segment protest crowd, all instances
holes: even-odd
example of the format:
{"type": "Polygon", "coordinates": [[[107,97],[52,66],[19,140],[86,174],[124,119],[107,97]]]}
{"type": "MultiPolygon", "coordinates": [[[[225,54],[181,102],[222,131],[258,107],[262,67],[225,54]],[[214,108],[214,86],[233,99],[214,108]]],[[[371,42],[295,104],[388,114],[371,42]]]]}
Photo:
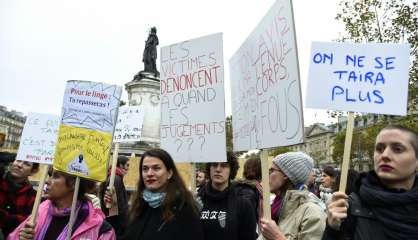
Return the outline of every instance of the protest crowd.
{"type": "MultiPolygon", "coordinates": [[[[328,134],[325,141],[306,141],[297,45],[291,0],[278,0],[229,60],[232,115],[225,118],[223,33],[217,33],[161,47],[160,72],[156,66],[158,40],[156,27],[151,27],[143,55],[144,69],[125,85],[129,96],[128,107],[121,101],[122,87],[115,84],[77,80],[66,81],[61,116],[30,112],[26,119],[15,156],[0,152],[0,240],[306,240],[418,240],[418,129],[416,114],[412,113],[408,95],[417,91],[410,88],[418,80],[409,66],[416,63],[417,46],[383,40],[379,43],[316,42],[312,42],[305,107],[347,112],[346,121],[327,133],[345,135],[344,151],[335,151],[328,134]],[[407,116],[408,122],[387,121],[374,125],[361,152],[350,152],[356,113],[407,116]],[[350,161],[358,161],[362,160],[369,161],[370,170],[358,172],[350,168],[350,161]],[[180,170],[178,163],[190,163],[189,180],[180,170]],[[247,156],[244,164],[239,164],[238,155],[247,156]],[[324,146],[323,152],[313,151],[318,145],[324,146]],[[135,183],[125,185],[133,174],[135,183]],[[39,182],[29,181],[35,174],[39,182]],[[240,167],[243,171],[242,177],[238,174],[240,167]],[[306,143],[307,148],[298,148],[306,143]],[[257,149],[257,154],[248,154],[257,149]]],[[[385,11],[398,6],[393,1],[385,11]]],[[[358,15],[365,19],[374,19],[368,15],[358,15]]],[[[367,126],[367,118],[362,118],[363,126],[367,126]]],[[[375,28],[366,26],[364,31],[375,28]]],[[[0,140],[6,136],[0,132],[0,140]]]]}
{"type": "MultiPolygon", "coordinates": [[[[303,152],[287,152],[274,157],[269,173],[269,190],[275,196],[271,203],[271,220],[263,216],[260,201],[262,196],[256,170],[260,171],[259,161],[251,160],[246,164],[245,179],[234,180],[239,167],[235,154],[227,152],[227,163],[207,163],[205,170],[201,169],[195,173],[202,172],[206,175],[195,191],[190,191],[182,179],[170,154],[162,149],[150,149],[140,157],[140,175],[135,193],[130,202],[129,210],[122,179],[129,160],[119,156],[118,174],[120,178],[112,189],[104,188],[104,193],[97,195],[102,203],[95,207],[92,197],[88,197],[88,190],[95,187],[95,183],[85,179],[81,180],[77,198],[75,223],[71,239],[214,239],[285,239],[418,239],[418,207],[417,203],[418,195],[417,173],[418,159],[418,134],[410,129],[395,125],[389,125],[380,131],[376,139],[374,154],[374,170],[349,176],[349,182],[353,182],[348,194],[331,185],[338,181],[338,170],[325,167],[321,172],[321,185],[313,188],[309,186],[314,160],[303,152]],[[108,203],[112,206],[108,209],[104,206],[108,203]],[[329,197],[322,196],[329,193],[329,197]]],[[[70,209],[74,188],[75,177],[56,170],[50,169],[42,202],[39,207],[39,215],[34,225],[29,218],[36,193],[27,178],[38,170],[38,164],[14,159],[8,166],[2,166],[0,184],[0,225],[4,239],[66,239],[70,209]]]]}

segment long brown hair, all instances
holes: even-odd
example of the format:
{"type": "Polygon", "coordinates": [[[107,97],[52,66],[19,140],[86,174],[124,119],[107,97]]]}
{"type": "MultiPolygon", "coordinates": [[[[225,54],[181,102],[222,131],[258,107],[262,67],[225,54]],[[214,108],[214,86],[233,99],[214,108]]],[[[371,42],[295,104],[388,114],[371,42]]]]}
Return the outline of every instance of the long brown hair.
{"type": "Polygon", "coordinates": [[[132,205],[130,211],[129,218],[129,222],[133,222],[136,217],[140,217],[146,204],[142,196],[145,189],[145,185],[143,180],[142,171],[143,161],[145,157],[155,157],[161,160],[167,169],[167,171],[172,171],[172,176],[168,181],[167,185],[165,189],[166,196],[161,205],[162,211],[162,216],[165,221],[171,220],[174,216],[172,209],[176,203],[181,208],[185,203],[192,207],[193,211],[198,215],[198,211],[191,192],[187,189],[183,180],[180,176],[173,159],[169,154],[169,153],[162,149],[152,149],[145,152],[141,157],[139,167],[140,176],[137,184],[137,188],[132,200],[132,205]]]}

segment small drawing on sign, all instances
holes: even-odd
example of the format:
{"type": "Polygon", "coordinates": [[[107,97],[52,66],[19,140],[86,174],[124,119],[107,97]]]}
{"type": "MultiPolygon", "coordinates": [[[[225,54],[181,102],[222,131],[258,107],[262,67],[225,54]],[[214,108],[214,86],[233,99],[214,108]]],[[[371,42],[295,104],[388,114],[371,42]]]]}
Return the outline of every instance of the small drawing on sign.
{"type": "Polygon", "coordinates": [[[90,174],[89,173],[89,170],[83,158],[83,154],[80,153],[76,158],[67,165],[67,170],[70,172],[80,173],[86,175],[90,174]]]}

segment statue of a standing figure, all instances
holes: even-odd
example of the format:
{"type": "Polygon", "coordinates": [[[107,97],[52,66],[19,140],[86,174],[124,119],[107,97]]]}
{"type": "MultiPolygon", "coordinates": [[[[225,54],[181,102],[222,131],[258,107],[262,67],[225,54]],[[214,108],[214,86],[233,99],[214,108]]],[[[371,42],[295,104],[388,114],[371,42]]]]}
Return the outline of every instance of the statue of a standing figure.
{"type": "Polygon", "coordinates": [[[148,38],[145,43],[145,48],[143,53],[144,71],[145,72],[150,72],[154,73],[158,76],[159,76],[159,72],[157,71],[156,64],[157,54],[157,50],[156,46],[160,43],[156,34],[157,30],[156,27],[152,27],[149,33],[148,38]]]}

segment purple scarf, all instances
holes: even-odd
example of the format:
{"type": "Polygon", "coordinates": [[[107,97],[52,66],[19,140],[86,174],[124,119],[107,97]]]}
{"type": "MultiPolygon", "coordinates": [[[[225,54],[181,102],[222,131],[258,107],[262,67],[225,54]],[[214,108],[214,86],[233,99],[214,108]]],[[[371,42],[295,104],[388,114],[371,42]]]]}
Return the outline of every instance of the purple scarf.
{"type": "Polygon", "coordinates": [[[279,193],[275,198],[271,206],[271,215],[272,219],[276,222],[278,221],[280,206],[281,208],[281,198],[279,193]]]}
{"type": "MultiPolygon", "coordinates": [[[[71,212],[71,208],[58,209],[52,202],[49,206],[48,211],[47,218],[44,225],[40,228],[39,233],[39,234],[35,240],[43,240],[53,217],[57,217],[70,216],[71,212]]],[[[68,230],[68,223],[64,228],[61,233],[58,237],[57,240],[65,240],[67,236],[68,230]]],[[[78,213],[81,207],[85,208],[86,206],[89,207],[85,204],[82,205],[79,201],[76,203],[76,207],[75,216],[78,216],[78,213]]],[[[75,229],[73,227],[73,233],[75,229]]]]}

